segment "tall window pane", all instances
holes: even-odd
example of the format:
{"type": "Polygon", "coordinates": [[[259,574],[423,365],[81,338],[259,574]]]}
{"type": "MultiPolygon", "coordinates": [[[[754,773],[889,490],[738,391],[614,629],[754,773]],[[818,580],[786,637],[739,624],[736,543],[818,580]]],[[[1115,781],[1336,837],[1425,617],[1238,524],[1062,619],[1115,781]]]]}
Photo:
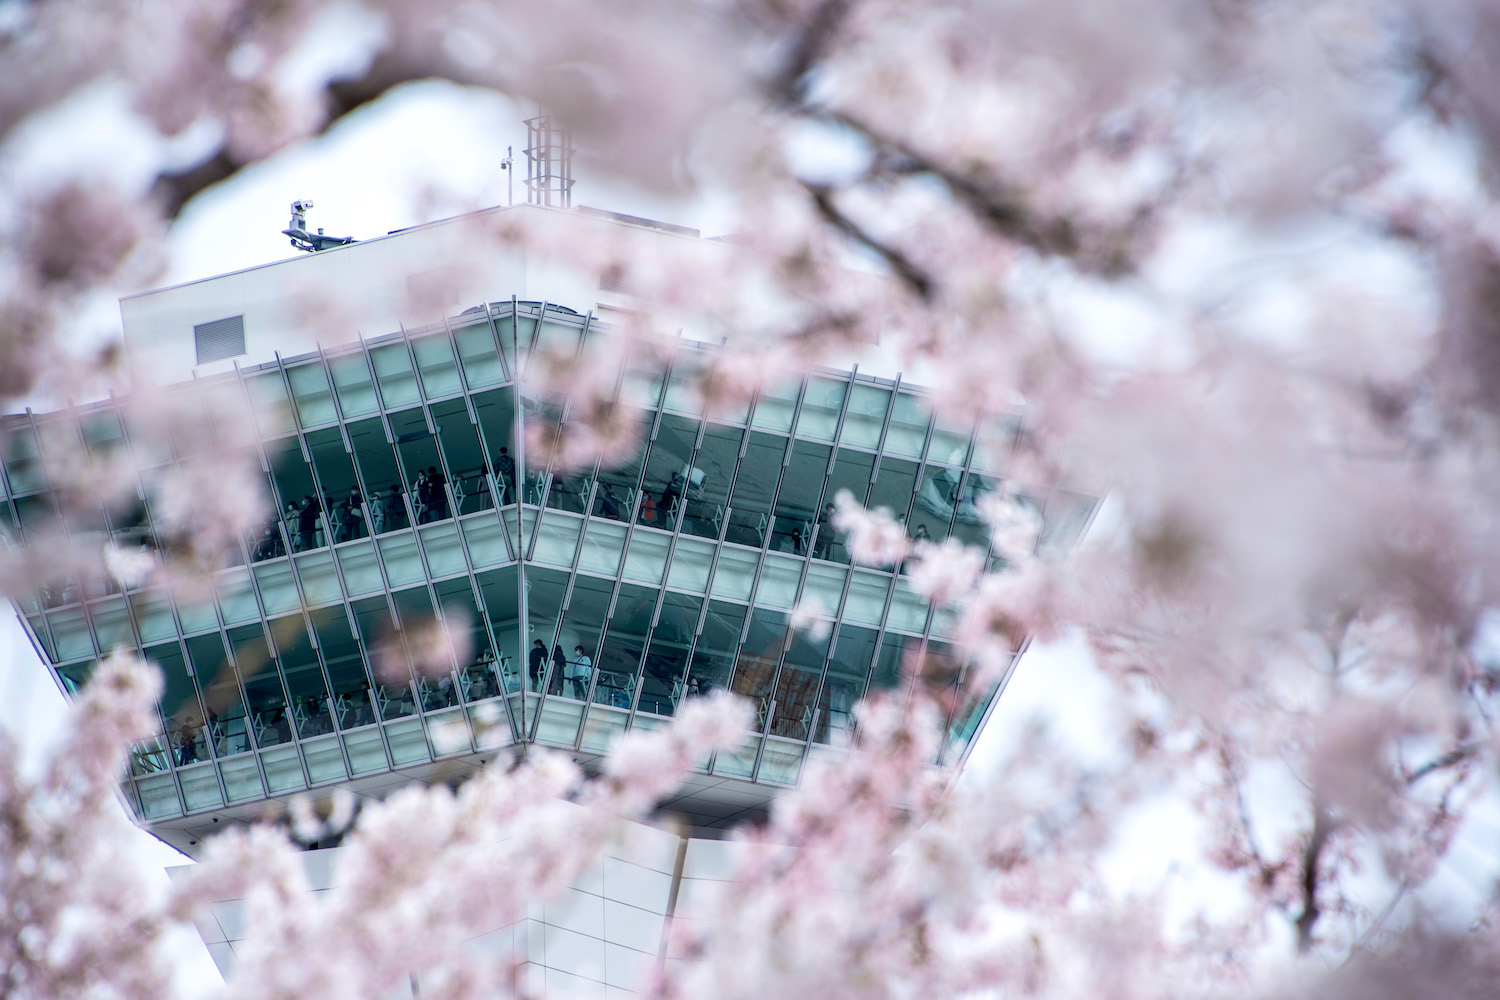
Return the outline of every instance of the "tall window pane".
{"type": "Polygon", "coordinates": [[[730,502],[730,516],[726,540],[759,548],[763,545],[771,523],[773,495],[781,473],[781,464],[787,444],[787,439],[764,433],[752,432],[750,441],[737,473],[730,502]]]}
{"type": "Polygon", "coordinates": [[[637,711],[659,715],[672,715],[685,690],[688,657],[703,599],[669,592],[664,597],[659,617],[643,665],[637,711]]]}

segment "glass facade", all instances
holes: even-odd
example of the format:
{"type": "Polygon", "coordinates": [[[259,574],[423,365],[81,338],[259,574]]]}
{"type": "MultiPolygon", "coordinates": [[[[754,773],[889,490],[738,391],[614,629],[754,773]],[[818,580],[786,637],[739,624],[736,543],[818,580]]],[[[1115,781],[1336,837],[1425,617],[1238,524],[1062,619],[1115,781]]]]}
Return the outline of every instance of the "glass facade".
{"type": "MultiPolygon", "coordinates": [[[[854,566],[826,511],[840,489],[905,521],[911,535],[989,545],[976,501],[997,488],[1016,425],[974,434],[933,424],[920,392],[896,382],[824,370],[771,387],[743,414],[702,418],[682,374],[701,362],[702,349],[684,342],[676,372],[623,371],[618,394],[642,432],[637,453],[608,467],[562,470],[549,463],[548,436],[568,431],[570,400],[527,383],[525,368],[536,351],[577,351],[603,332],[575,311],[522,301],[476,308],[442,325],[238,371],[171,391],[239,394],[255,415],[259,441],[254,455],[274,511],[198,595],[60,577],[18,602],[37,642],[69,691],[84,684],[96,659],[121,644],[141,650],[165,672],[160,735],[135,747],[126,790],[148,823],[522,742],[599,753],[619,731],[661,725],[686,699],[724,687],[752,701],[756,723],[741,746],[704,763],[707,773],[772,786],[794,783],[809,755],[839,753],[853,739],[853,706],[870,690],[897,686],[912,657],[951,656],[944,641],[952,615],[934,614],[895,569],[854,566]],[[414,671],[413,638],[436,619],[468,635],[466,660],[414,671]],[[797,633],[788,623],[796,606],[820,607],[824,627],[797,633]]],[[[150,553],[174,546],[159,514],[172,465],[193,460],[183,444],[133,435],[128,410],[107,402],[66,415],[9,416],[0,430],[0,533],[28,545],[65,533],[150,553]],[[63,435],[77,435],[92,456],[127,450],[139,486],[125,504],[61,515],[47,488],[48,446],[63,435]]],[[[1092,511],[1092,499],[1060,490],[1045,500],[1043,547],[1068,546],[1092,511]]],[[[955,708],[948,755],[961,753],[985,705],[955,708]]]]}

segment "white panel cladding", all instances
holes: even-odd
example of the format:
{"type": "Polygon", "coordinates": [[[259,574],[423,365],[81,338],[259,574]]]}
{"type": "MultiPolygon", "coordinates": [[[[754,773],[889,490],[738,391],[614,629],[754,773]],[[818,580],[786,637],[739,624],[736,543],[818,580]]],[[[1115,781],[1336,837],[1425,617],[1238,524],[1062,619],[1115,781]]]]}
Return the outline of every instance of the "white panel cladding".
{"type": "MultiPolygon", "coordinates": [[[[577,878],[558,897],[528,905],[526,917],[509,926],[476,936],[465,944],[479,952],[523,962],[523,981],[532,984],[535,994],[620,1000],[641,988],[655,967],[661,950],[677,860],[683,841],[678,835],[642,824],[628,824],[603,861],[577,878]]],[[[213,902],[210,915],[199,922],[199,930],[221,972],[227,973],[233,967],[235,943],[244,939],[244,900],[234,899],[213,902]]],[[[322,894],[338,886],[340,848],[306,852],[301,857],[311,890],[322,894]]],[[[702,870],[723,871],[727,848],[710,841],[695,854],[691,840],[685,854],[702,870]]]]}

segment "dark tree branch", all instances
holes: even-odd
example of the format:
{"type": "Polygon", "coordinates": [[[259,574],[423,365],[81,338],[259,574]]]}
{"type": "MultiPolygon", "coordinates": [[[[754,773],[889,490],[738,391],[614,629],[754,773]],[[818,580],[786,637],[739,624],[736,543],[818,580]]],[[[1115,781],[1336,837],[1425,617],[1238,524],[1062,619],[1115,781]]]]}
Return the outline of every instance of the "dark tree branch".
{"type": "Polygon", "coordinates": [[[772,91],[785,103],[795,105],[804,102],[806,78],[816,63],[823,58],[853,4],[853,0],[824,0],[813,12],[805,28],[796,39],[785,62],[772,82],[772,91]]]}
{"type": "Polygon", "coordinates": [[[1314,826],[1303,854],[1302,867],[1303,910],[1296,920],[1299,953],[1307,953],[1312,945],[1312,935],[1314,927],[1321,914],[1316,899],[1320,857],[1330,836],[1341,825],[1331,815],[1321,795],[1314,793],[1314,826]]]}
{"type": "MultiPolygon", "coordinates": [[[[324,91],[326,114],[324,122],[306,138],[325,134],[337,123],[356,110],[377,100],[401,85],[426,79],[439,78],[462,84],[473,84],[472,76],[442,62],[439,58],[419,58],[407,53],[386,52],[377,58],[367,71],[358,76],[329,81],[324,91]]],[[[164,220],[173,220],[188,201],[204,190],[231,177],[249,164],[233,156],[222,146],[212,157],[184,171],[160,174],[153,185],[152,193],[158,201],[164,220]]]]}
{"type": "Polygon", "coordinates": [[[871,250],[883,259],[902,282],[922,301],[931,301],[935,285],[931,277],[900,250],[873,235],[842,211],[834,202],[832,189],[825,186],[803,182],[820,214],[824,219],[851,239],[871,250]]]}
{"type": "Polygon", "coordinates": [[[847,111],[825,109],[809,112],[810,117],[821,118],[864,135],[873,145],[894,155],[887,169],[893,173],[924,174],[939,180],[956,199],[999,234],[1041,253],[1054,256],[1076,257],[1082,248],[1075,225],[1066,217],[1047,219],[1031,212],[1022,193],[1008,187],[994,179],[973,177],[953,169],[847,111]]]}
{"type": "Polygon", "coordinates": [[[1466,744],[1457,747],[1445,754],[1418,767],[1406,775],[1406,782],[1408,786],[1413,785],[1434,772],[1445,769],[1472,757],[1478,748],[1475,744],[1466,744]]]}

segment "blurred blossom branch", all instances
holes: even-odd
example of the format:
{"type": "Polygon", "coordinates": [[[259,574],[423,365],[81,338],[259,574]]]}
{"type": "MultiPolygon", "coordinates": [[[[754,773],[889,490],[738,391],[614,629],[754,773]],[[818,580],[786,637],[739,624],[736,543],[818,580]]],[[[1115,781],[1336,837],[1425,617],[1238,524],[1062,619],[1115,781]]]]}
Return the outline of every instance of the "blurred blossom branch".
{"type": "MultiPolygon", "coordinates": [[[[0,550],[0,584],[14,595],[93,573],[193,589],[266,518],[252,420],[240,402],[138,391],[116,346],[80,356],[68,329],[88,297],[135,289],[159,275],[165,229],[191,199],[412,81],[436,77],[536,101],[572,126],[593,167],[658,193],[722,198],[740,222],[731,237],[642,254],[625,233],[595,239],[570,215],[533,228],[510,212],[474,220],[469,256],[520,244],[626,287],[641,305],[581,355],[535,358],[536,387],[570,397],[524,444],[561,470],[625,456],[644,429],[615,390],[622,363],[660,372],[671,357],[668,316],[724,334],[723,351],[687,378],[709,413],[733,411],[778,377],[869,351],[931,388],[938,419],[996,441],[996,490],[974,500],[990,549],[915,537],[892,513],[839,495],[831,522],[855,562],[892,569],[951,620],[955,662],[930,653],[904,662],[897,691],[859,707],[855,752],[783,796],[767,823],[738,833],[754,850],[703,923],[673,925],[674,948],[705,961],[664,968],[653,996],[1173,995],[1489,997],[1496,978],[1494,875],[1455,864],[1493,832],[1500,649],[1500,269],[1493,184],[1500,154],[1500,13],[1484,0],[1270,3],[821,0],[362,3],[381,28],[357,64],[321,76],[287,71],[333,3],[0,1],[0,168],[11,169],[27,129],[97,85],[114,86],[157,138],[207,135],[196,163],[158,162],[143,177],[26,175],[0,188],[0,398],[129,396],[129,442],[102,459],[75,435],[44,436],[39,446],[61,505],[96,519],[151,502],[167,531],[138,552],[38,527],[27,547],[0,550]],[[932,765],[955,723],[995,689],[1028,639],[1076,639],[1088,652],[1087,674],[1036,720],[1012,720],[1001,768],[959,780],[932,765]],[[1120,889],[1117,851],[1164,800],[1185,806],[1183,858],[1153,886],[1120,889]],[[1053,541],[1072,486],[1111,498],[1093,541],[1065,559],[1053,541]],[[1061,735],[1094,682],[1109,693],[1085,740],[1061,735]],[[1211,904],[1179,898],[1193,880],[1226,888],[1211,904]]],[[[129,739],[150,730],[151,674],[117,657],[102,664],[66,745],[35,782],[0,756],[2,967],[16,995],[168,996],[160,927],[208,892],[244,891],[255,926],[234,989],[262,996],[383,995],[421,968],[452,998],[516,992],[513,974],[457,947],[562,885],[707,753],[751,725],[728,701],[701,703],[662,733],[622,738],[605,776],[587,784],[569,762],[545,756],[449,790],[403,791],[378,808],[295,814],[303,834],[350,822],[347,880],[329,902],[311,903],[291,842],[268,828],[216,842],[193,885],[167,904],[148,901],[116,866],[110,792],[129,739]]],[[[465,656],[456,631],[437,619],[386,638],[381,663],[402,679],[465,656]]]]}

